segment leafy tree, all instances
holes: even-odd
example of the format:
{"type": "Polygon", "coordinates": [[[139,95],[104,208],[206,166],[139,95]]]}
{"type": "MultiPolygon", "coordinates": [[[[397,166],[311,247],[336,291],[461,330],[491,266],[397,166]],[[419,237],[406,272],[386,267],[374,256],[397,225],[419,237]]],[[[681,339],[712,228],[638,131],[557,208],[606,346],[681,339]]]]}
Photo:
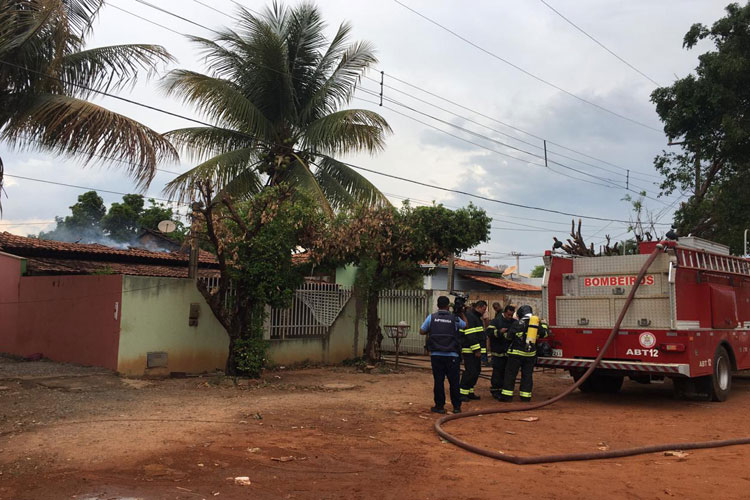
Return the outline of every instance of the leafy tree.
{"type": "MultiPolygon", "coordinates": [[[[144,228],[156,230],[159,222],[163,220],[172,220],[176,217],[171,208],[149,199],[150,207],[144,210],[144,197],[139,194],[124,194],[122,203],[114,202],[107,212],[102,198],[93,190],[79,196],[77,203],[70,207],[72,215],[64,217],[55,217],[57,225],[55,229],[49,232],[40,232],[38,238],[63,241],[104,242],[108,239],[121,243],[132,242],[144,228]]],[[[174,221],[177,227],[175,231],[165,235],[179,242],[183,241],[186,231],[184,225],[179,221],[174,221]]]]}
{"type": "Polygon", "coordinates": [[[143,210],[144,200],[142,195],[134,194],[128,194],[123,196],[123,203],[112,203],[108,212],[101,222],[101,226],[113,240],[120,242],[126,242],[130,241],[137,236],[141,228],[140,219],[143,210]]]}
{"type": "Polygon", "coordinates": [[[367,339],[364,354],[368,359],[376,359],[379,346],[378,296],[381,291],[388,288],[408,286],[422,286],[423,270],[420,263],[443,261],[453,254],[463,252],[488,239],[491,220],[483,210],[472,205],[453,211],[440,205],[412,207],[407,203],[399,210],[389,206],[377,207],[360,207],[352,212],[340,214],[334,223],[335,230],[322,241],[317,242],[313,251],[328,259],[359,264],[357,283],[366,299],[367,339]]]}
{"type": "Polygon", "coordinates": [[[56,229],[46,233],[42,231],[39,235],[39,239],[48,239],[64,241],[89,241],[99,239],[101,235],[100,222],[107,212],[102,198],[94,191],[89,191],[78,196],[77,203],[70,207],[72,215],[64,217],[55,217],[56,223],[56,229]]]}
{"type": "MultiPolygon", "coordinates": [[[[85,162],[91,162],[106,156],[127,162],[128,170],[141,187],[149,184],[159,161],[177,159],[177,152],[162,135],[134,120],[85,100],[97,91],[113,91],[133,86],[142,70],[152,75],[159,65],[173,59],[165,49],[157,45],[134,44],[87,48],[85,42],[95,19],[104,2],[100,0],[0,0],[0,138],[17,147],[28,148],[42,148],[53,152],[73,154],[85,162]]],[[[2,185],[2,161],[0,161],[0,189],[2,185]]]]}
{"type": "Polygon", "coordinates": [[[750,164],[750,39],[750,2],[744,6],[734,3],[726,7],[727,15],[717,21],[709,28],[701,24],[694,24],[685,36],[683,46],[688,49],[693,48],[700,40],[710,39],[716,48],[701,55],[695,73],[678,80],[672,86],[656,89],[651,96],[669,139],[679,145],[680,152],[664,152],[655,158],[655,166],[665,176],[661,186],[663,193],[668,194],[678,189],[694,191],[689,201],[677,210],[675,219],[680,234],[690,233],[730,244],[735,252],[739,250],[736,236],[731,233],[733,229],[750,227],[750,211],[737,209],[729,212],[718,213],[746,196],[736,188],[747,181],[750,164]]]}
{"type": "Polygon", "coordinates": [[[544,273],[545,267],[544,265],[536,265],[532,270],[529,275],[532,278],[539,278],[543,277],[544,273]]]}
{"type": "Polygon", "coordinates": [[[166,134],[175,144],[184,148],[199,164],[173,181],[167,187],[169,193],[187,199],[203,181],[209,181],[214,188],[240,199],[260,192],[264,187],[285,184],[298,187],[328,210],[358,203],[387,203],[386,199],[369,181],[332,156],[360,151],[374,153],[382,149],[389,126],[378,113],[361,109],[343,109],[353,96],[356,82],[376,60],[372,45],[366,42],[349,42],[350,24],[341,24],[329,44],[324,35],[325,25],[317,8],[307,2],[290,9],[275,3],[260,17],[243,8],[238,11],[237,29],[221,29],[214,40],[190,37],[207,59],[209,75],[183,69],[171,71],[164,81],[165,91],[189,104],[218,127],[193,127],[174,130],[166,134]]]}
{"type": "Polygon", "coordinates": [[[263,363],[262,333],[265,306],[289,307],[295,290],[302,281],[302,274],[296,271],[292,262],[292,252],[300,246],[309,246],[313,241],[322,239],[314,236],[323,226],[323,214],[306,198],[293,195],[295,191],[284,183],[271,187],[247,201],[236,203],[226,194],[218,196],[209,182],[198,186],[202,202],[194,204],[194,226],[199,237],[207,239],[215,249],[220,271],[219,286],[210,290],[205,283],[198,281],[198,288],[206,299],[214,315],[228,332],[230,344],[225,373],[232,375],[243,374],[258,375],[263,363]]]}

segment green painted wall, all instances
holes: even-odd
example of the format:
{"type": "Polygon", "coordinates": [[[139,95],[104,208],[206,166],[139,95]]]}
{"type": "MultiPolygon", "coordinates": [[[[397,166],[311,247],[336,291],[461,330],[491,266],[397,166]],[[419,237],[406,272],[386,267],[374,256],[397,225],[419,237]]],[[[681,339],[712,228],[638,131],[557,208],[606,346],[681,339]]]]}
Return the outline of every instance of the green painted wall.
{"type": "Polygon", "coordinates": [[[353,286],[354,284],[358,267],[354,265],[347,265],[343,267],[338,267],[336,270],[336,284],[344,286],[353,286]]]}
{"type": "Polygon", "coordinates": [[[120,340],[118,358],[118,372],[127,375],[137,376],[147,374],[147,352],[168,352],[168,367],[154,372],[167,374],[173,372],[202,373],[224,368],[228,349],[228,337],[225,330],[216,319],[192,280],[185,279],[123,276],[120,340]],[[199,303],[199,317],[197,326],[189,326],[190,303],[199,303]]]}
{"type": "Polygon", "coordinates": [[[331,327],[327,336],[322,338],[270,340],[269,359],[273,365],[288,365],[305,362],[322,363],[338,363],[346,359],[361,356],[366,336],[366,329],[364,321],[360,321],[356,326],[356,301],[353,296],[347,303],[331,327]]]}

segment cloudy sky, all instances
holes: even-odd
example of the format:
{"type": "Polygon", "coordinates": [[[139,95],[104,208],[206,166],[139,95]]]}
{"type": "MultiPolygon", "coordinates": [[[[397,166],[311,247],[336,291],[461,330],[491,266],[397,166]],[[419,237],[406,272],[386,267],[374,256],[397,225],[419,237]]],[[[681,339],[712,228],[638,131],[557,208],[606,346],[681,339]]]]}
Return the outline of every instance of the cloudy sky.
{"type": "MultiPolygon", "coordinates": [[[[595,0],[544,0],[551,6],[642,73],[644,77],[577,30],[539,0],[508,2],[489,1],[407,0],[319,0],[319,6],[332,32],[342,21],[352,22],[354,38],[373,42],[380,62],[362,82],[352,105],[380,111],[394,129],[385,151],[374,157],[361,155],[344,158],[362,167],[507,202],[608,219],[629,220],[632,207],[623,198],[628,169],[631,189],[649,191],[645,205],[661,223],[668,223],[681,197],[676,194],[658,199],[653,157],[668,145],[649,97],[656,84],[667,85],[692,71],[706,43],[689,52],[681,48],[683,35],[695,21],[710,24],[721,16],[727,1],[703,0],[595,0]],[[369,92],[379,93],[380,70],[385,72],[384,107],[380,107],[369,92]],[[459,38],[408,9],[428,17],[466,40],[459,38]],[[547,141],[549,164],[544,168],[543,139],[547,141]]],[[[13,175],[98,189],[108,205],[121,196],[100,191],[135,192],[134,183],[114,164],[104,167],[84,167],[74,160],[33,151],[13,151],[0,144],[7,175],[0,229],[24,235],[52,228],[54,215],[66,215],[82,189],[19,179],[13,175]]],[[[522,253],[521,270],[525,272],[540,261],[537,256],[550,246],[552,236],[566,237],[572,217],[475,199],[369,173],[363,173],[397,204],[409,197],[416,205],[436,201],[455,208],[472,201],[493,216],[491,241],[480,246],[493,265],[515,263],[509,252],[522,253]]],[[[97,21],[89,46],[129,43],[154,43],[164,45],[179,61],[170,67],[204,70],[194,47],[182,36],[127,13],[133,13],[180,33],[210,36],[210,31],[157,10],[137,0],[110,0],[97,21]]],[[[211,29],[230,24],[238,6],[231,0],[153,0],[153,4],[211,29]]],[[[96,102],[134,118],[161,132],[192,125],[187,121],[104,97],[96,102]]],[[[178,102],[163,96],[155,80],[141,81],[127,97],[174,112],[198,117],[178,102]]],[[[583,219],[585,240],[600,244],[607,234],[615,240],[626,238],[626,223],[583,219]]],[[[158,198],[165,183],[191,165],[164,165],[145,194],[158,198]]],[[[248,9],[263,10],[266,3],[257,0],[241,0],[248,9]]]]}

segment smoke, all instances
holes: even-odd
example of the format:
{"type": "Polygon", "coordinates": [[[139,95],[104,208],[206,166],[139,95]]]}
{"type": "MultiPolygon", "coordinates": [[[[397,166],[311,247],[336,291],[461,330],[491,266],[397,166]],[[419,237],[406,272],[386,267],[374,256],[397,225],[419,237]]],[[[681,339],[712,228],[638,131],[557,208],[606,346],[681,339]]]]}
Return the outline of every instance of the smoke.
{"type": "Polygon", "coordinates": [[[97,226],[85,228],[80,228],[70,229],[64,225],[58,224],[57,228],[47,233],[41,232],[38,236],[39,239],[50,240],[73,243],[88,244],[97,244],[116,249],[123,250],[128,250],[132,248],[147,250],[154,252],[170,253],[174,250],[161,245],[149,239],[142,242],[135,236],[126,241],[118,241],[105,234],[103,230],[97,226]]]}

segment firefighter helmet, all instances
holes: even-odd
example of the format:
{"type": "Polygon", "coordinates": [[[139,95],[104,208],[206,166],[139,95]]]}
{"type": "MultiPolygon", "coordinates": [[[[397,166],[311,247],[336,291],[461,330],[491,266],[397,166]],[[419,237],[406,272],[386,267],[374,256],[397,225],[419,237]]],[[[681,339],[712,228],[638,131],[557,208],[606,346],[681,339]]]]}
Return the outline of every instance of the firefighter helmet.
{"type": "Polygon", "coordinates": [[[517,315],[519,319],[523,319],[526,315],[533,314],[533,311],[530,305],[521,305],[517,310],[517,315]]]}

